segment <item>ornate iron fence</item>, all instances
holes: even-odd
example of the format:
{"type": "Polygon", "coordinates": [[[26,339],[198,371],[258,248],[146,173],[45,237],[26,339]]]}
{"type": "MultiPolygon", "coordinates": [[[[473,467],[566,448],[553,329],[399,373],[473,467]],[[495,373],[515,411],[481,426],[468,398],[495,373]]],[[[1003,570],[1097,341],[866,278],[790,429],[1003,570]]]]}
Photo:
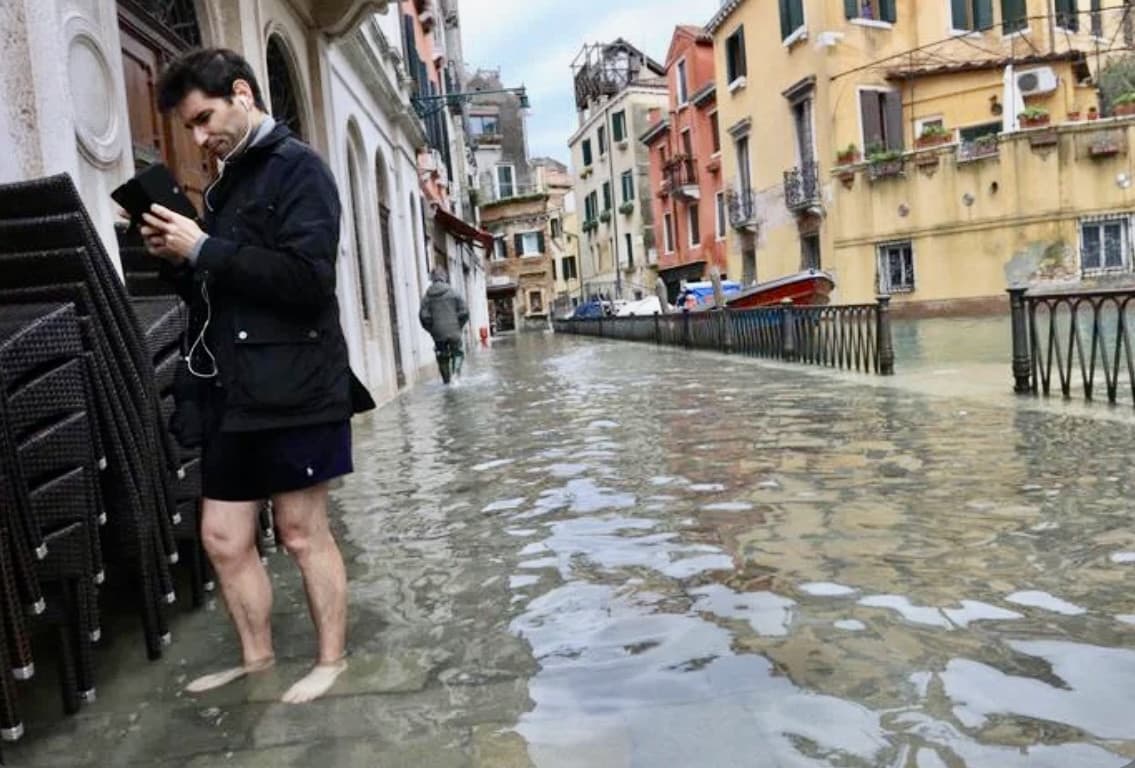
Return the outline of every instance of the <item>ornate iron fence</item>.
{"type": "Polygon", "coordinates": [[[654,343],[660,345],[741,354],[890,376],[894,371],[894,356],[890,325],[889,296],[882,296],[873,304],[809,307],[782,306],[743,310],[719,310],[647,316],[554,321],[555,332],[561,333],[654,343]]]}
{"type": "Polygon", "coordinates": [[[1086,400],[1094,400],[1102,386],[1110,403],[1115,404],[1127,393],[1135,405],[1135,357],[1133,353],[1132,332],[1135,321],[1135,290],[1122,289],[1079,292],[1031,294],[1024,288],[1009,289],[1013,338],[1013,354],[1012,367],[1016,392],[1049,396],[1057,384],[1064,399],[1071,399],[1078,390],[1086,400]]]}

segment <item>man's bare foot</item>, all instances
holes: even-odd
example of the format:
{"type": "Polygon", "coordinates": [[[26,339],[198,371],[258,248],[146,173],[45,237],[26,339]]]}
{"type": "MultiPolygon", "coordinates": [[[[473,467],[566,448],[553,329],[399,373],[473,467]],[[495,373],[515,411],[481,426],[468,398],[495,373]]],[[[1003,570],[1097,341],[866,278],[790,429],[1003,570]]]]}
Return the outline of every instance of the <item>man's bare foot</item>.
{"type": "Polygon", "coordinates": [[[187,692],[195,694],[207,692],[221,687],[248,675],[266,670],[272,667],[275,662],[275,657],[272,656],[240,666],[202,676],[190,682],[186,688],[187,692]]]}
{"type": "Polygon", "coordinates": [[[345,658],[328,664],[318,664],[304,677],[293,685],[282,697],[282,701],[286,703],[306,703],[318,698],[323,695],[330,689],[337,679],[347,668],[347,662],[345,658]]]}

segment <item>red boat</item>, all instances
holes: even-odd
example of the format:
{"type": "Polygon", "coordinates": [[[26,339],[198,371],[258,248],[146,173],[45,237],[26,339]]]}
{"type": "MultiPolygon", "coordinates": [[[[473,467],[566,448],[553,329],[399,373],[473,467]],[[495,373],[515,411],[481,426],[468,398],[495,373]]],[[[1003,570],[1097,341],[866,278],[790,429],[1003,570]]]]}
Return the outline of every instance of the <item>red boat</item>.
{"type": "Polygon", "coordinates": [[[726,299],[727,307],[735,309],[744,309],[781,304],[786,299],[791,300],[794,305],[801,306],[826,305],[835,284],[831,275],[820,270],[811,269],[806,271],[756,285],[728,295],[726,299]]]}

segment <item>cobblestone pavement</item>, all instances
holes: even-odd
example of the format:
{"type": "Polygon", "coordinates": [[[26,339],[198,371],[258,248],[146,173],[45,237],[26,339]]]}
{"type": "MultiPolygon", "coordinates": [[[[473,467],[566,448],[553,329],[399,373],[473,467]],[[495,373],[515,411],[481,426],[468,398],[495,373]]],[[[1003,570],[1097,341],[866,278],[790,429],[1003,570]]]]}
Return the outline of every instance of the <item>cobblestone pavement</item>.
{"type": "Polygon", "coordinates": [[[472,358],[458,387],[421,387],[356,424],[356,473],[335,493],[337,526],[351,574],[351,667],[326,699],[300,708],[275,703],[313,654],[313,639],[293,568],[283,554],[273,555],[279,668],[196,700],[180,692],[185,680],[235,655],[234,639],[219,607],[178,617],[174,645],[162,662],[147,664],[132,624],[119,630],[100,654],[100,699],[75,718],[57,719],[51,679],[39,681],[24,742],[6,754],[12,765],[306,766],[611,768],[858,766],[1115,767],[1135,760],[1135,534],[1130,523],[1135,441],[1131,420],[1043,408],[979,390],[975,399],[931,395],[928,390],[966,389],[965,371],[947,366],[888,382],[631,344],[536,335],[508,340],[472,358]]]}

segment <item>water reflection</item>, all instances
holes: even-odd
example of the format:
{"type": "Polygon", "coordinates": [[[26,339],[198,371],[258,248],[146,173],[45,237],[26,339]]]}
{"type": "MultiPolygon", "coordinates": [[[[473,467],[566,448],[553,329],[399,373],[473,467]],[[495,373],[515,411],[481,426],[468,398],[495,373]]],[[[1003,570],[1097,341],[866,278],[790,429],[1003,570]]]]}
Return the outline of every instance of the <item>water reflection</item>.
{"type": "MultiPolygon", "coordinates": [[[[950,766],[1124,766],[1135,757],[1135,652],[1126,650],[1135,633],[1135,601],[1127,587],[1134,558],[1126,503],[1135,438],[1126,425],[1022,410],[1008,397],[997,407],[916,393],[734,360],[578,339],[521,337],[473,363],[473,378],[452,392],[430,387],[377,416],[376,435],[403,429],[421,462],[407,465],[403,479],[370,488],[375,506],[411,500],[371,529],[355,515],[347,518],[354,540],[398,534],[402,549],[428,558],[436,572],[415,601],[446,583],[429,616],[463,615],[463,637],[486,644],[519,638],[535,667],[526,673],[528,702],[505,727],[523,737],[525,764],[541,768],[646,766],[950,766]],[[459,566],[471,557],[490,593],[477,595],[459,566]]],[[[923,361],[927,372],[975,361],[1003,366],[1007,359],[1008,327],[977,320],[956,357],[942,356],[950,331],[932,324],[896,331],[902,359],[923,361]]],[[[374,440],[376,466],[398,459],[404,449],[374,440]]],[[[386,567],[371,556],[367,564],[376,574],[386,567]]]]}

